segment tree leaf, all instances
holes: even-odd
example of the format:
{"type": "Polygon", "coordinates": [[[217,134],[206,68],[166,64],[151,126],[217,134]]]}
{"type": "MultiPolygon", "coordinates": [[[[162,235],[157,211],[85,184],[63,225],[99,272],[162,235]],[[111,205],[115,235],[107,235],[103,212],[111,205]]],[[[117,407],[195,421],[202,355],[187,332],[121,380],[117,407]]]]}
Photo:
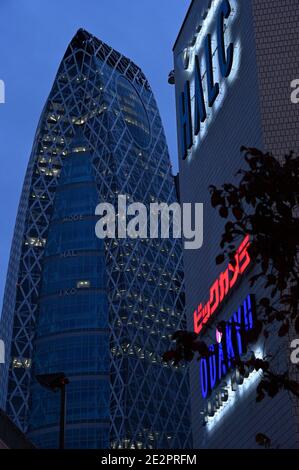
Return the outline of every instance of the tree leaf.
{"type": "Polygon", "coordinates": [[[220,216],[223,218],[227,218],[228,216],[228,210],[227,208],[223,206],[219,211],[220,216]]]}
{"type": "Polygon", "coordinates": [[[284,337],[289,331],[289,323],[288,321],[284,323],[280,328],[278,334],[279,337],[284,337]]]}
{"type": "Polygon", "coordinates": [[[220,254],[222,255],[218,255],[216,258],[216,265],[219,265],[223,263],[225,259],[225,258],[224,254],[220,254]]]}

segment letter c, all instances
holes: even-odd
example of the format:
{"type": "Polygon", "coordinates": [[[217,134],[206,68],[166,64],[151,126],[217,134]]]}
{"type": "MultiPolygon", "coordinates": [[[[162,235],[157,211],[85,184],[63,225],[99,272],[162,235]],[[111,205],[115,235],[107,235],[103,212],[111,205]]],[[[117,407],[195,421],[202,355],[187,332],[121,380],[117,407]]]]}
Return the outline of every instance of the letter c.
{"type": "Polygon", "coordinates": [[[225,49],[225,45],[224,24],[224,20],[229,18],[231,12],[231,8],[230,4],[228,0],[223,0],[220,8],[219,13],[217,28],[218,53],[219,63],[221,73],[224,79],[229,76],[232,69],[234,50],[234,46],[232,42],[228,47],[226,52],[225,49]]]}

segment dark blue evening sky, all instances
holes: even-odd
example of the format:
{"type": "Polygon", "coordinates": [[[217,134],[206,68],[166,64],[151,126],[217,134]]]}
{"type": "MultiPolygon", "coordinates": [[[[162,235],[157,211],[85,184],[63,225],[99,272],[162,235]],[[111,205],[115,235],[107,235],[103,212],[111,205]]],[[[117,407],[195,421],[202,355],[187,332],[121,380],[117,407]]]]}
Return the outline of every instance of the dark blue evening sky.
{"type": "Polygon", "coordinates": [[[4,80],[6,88],[6,104],[0,104],[1,171],[0,176],[0,313],[1,309],[9,253],[19,198],[37,124],[41,111],[49,93],[60,62],[68,44],[77,30],[82,27],[135,61],[143,70],[150,82],[156,97],[167,136],[170,153],[175,171],[177,170],[177,151],[175,119],[174,87],[168,86],[167,77],[172,67],[172,47],[190,2],[189,0],[0,0],[0,79],[4,80]]]}

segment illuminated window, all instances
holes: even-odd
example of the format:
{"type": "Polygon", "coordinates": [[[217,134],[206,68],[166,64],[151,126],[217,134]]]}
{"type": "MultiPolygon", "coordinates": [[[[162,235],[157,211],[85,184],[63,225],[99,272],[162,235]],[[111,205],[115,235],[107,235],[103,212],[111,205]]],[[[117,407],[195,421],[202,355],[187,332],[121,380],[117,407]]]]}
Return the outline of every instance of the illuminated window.
{"type": "Polygon", "coordinates": [[[30,245],[36,247],[41,247],[45,246],[46,242],[46,239],[42,238],[31,237],[27,237],[27,240],[25,241],[25,245],[30,245]]]}
{"type": "Polygon", "coordinates": [[[13,368],[22,368],[29,369],[31,366],[31,359],[25,358],[13,358],[12,365],[13,368]]]}
{"type": "Polygon", "coordinates": [[[78,281],[77,284],[77,288],[80,289],[89,288],[90,286],[90,281],[84,280],[80,280],[82,281],[78,281]]]}
{"type": "Polygon", "coordinates": [[[90,150],[86,147],[80,146],[79,147],[75,147],[72,151],[73,153],[86,152],[90,150]]]}

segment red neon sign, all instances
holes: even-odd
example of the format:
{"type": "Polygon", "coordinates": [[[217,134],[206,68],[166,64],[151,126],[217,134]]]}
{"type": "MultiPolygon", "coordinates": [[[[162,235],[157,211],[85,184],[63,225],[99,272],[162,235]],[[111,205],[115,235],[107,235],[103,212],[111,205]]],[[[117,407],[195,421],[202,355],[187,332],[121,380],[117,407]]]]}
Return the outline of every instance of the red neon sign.
{"type": "Polygon", "coordinates": [[[194,312],[194,329],[195,333],[199,334],[204,327],[236,283],[239,278],[244,272],[250,263],[251,261],[248,251],[250,244],[249,236],[246,236],[237,250],[235,256],[235,261],[234,266],[230,263],[225,271],[221,273],[219,277],[210,288],[210,297],[208,302],[203,307],[202,302],[198,307],[194,312]]]}

